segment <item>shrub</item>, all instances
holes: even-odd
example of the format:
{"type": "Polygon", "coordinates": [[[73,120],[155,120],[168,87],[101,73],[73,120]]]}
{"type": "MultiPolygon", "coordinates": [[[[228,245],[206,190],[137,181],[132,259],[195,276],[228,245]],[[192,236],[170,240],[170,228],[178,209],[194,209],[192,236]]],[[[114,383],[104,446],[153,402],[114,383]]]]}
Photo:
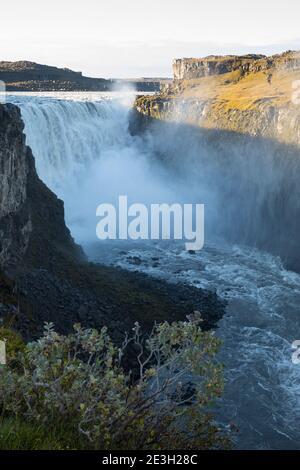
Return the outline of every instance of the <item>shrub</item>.
{"type": "Polygon", "coordinates": [[[155,326],[148,337],[143,337],[139,324],[135,324],[131,333],[125,337],[122,348],[118,348],[113,344],[104,327],[100,332],[93,329],[84,329],[79,325],[75,325],[73,334],[64,337],[55,332],[53,324],[46,324],[44,336],[37,341],[30,343],[18,354],[19,368],[4,368],[0,385],[0,404],[4,418],[14,416],[16,420],[51,429],[57,427],[64,430],[63,448],[124,449],[203,449],[224,447],[228,443],[207,412],[208,406],[222,393],[222,370],[215,360],[219,342],[211,332],[201,332],[199,315],[195,314],[186,321],[170,324],[166,322],[155,326]],[[123,362],[129,348],[135,352],[137,376],[125,371],[123,362]]]}
{"type": "Polygon", "coordinates": [[[19,352],[25,351],[25,344],[19,334],[13,330],[9,328],[1,326],[0,329],[0,340],[5,341],[6,345],[6,358],[9,365],[13,364],[17,357],[19,352]]]}

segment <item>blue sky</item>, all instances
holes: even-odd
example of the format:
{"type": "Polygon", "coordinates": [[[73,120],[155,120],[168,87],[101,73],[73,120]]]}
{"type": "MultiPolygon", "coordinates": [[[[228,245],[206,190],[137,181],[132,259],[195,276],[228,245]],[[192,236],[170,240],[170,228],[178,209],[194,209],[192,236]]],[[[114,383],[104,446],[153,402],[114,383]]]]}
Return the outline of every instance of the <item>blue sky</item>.
{"type": "Polygon", "coordinates": [[[0,52],[0,60],[28,60],[81,70],[87,75],[109,77],[170,76],[172,59],[179,57],[202,56],[211,54],[244,53],[248,52],[275,53],[288,49],[300,49],[300,0],[212,0],[206,1],[196,0],[53,0],[46,2],[39,0],[15,0],[1,5],[0,52]]]}

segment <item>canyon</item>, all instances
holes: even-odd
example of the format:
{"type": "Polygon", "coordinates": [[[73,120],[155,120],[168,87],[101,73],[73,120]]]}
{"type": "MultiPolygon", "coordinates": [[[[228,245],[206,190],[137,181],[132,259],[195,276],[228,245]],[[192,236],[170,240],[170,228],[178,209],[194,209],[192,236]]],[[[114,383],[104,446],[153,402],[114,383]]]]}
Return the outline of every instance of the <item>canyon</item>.
{"type": "Polygon", "coordinates": [[[27,340],[40,336],[43,330],[44,322],[54,322],[59,332],[69,332],[75,322],[80,322],[85,326],[101,328],[106,324],[116,342],[121,342],[125,331],[130,329],[136,320],[147,329],[151,328],[154,321],[183,319],[190,310],[197,309],[202,311],[206,327],[211,328],[222,315],[224,306],[215,294],[197,289],[183,286],[179,288],[138,273],[132,273],[116,268],[89,263],[81,247],[75,243],[65,223],[64,204],[38,177],[31,149],[27,146],[24,133],[24,127],[19,108],[12,104],[0,105],[0,324],[9,325],[21,332],[22,336],[27,340]]]}
{"type": "MultiPolygon", "coordinates": [[[[202,313],[204,328],[215,328],[223,344],[218,358],[224,364],[225,392],[216,414],[218,422],[225,426],[231,421],[240,429],[235,443],[238,448],[299,448],[298,410],[299,396],[299,371],[291,361],[291,345],[299,328],[299,230],[300,172],[298,136],[297,88],[292,88],[298,77],[297,61],[290,67],[272,69],[272,76],[259,69],[244,73],[239,70],[196,78],[177,80],[161,87],[161,93],[136,98],[133,106],[97,95],[90,96],[76,95],[35,96],[9,95],[10,105],[0,106],[1,218],[0,318],[20,332],[25,339],[37,338],[41,333],[44,321],[53,321],[59,331],[68,332],[76,321],[97,329],[106,325],[117,344],[136,320],[149,330],[154,322],[177,320],[196,309],[202,313]],[[115,202],[119,194],[128,194],[129,202],[149,204],[154,202],[205,203],[205,247],[199,252],[187,252],[181,244],[173,241],[150,243],[138,240],[119,245],[116,240],[108,244],[95,240],[96,208],[100,202],[115,202]],[[286,116],[281,132],[278,120],[279,113],[286,116]],[[50,223],[54,230],[47,236],[50,223]],[[252,393],[241,393],[245,388],[252,393]]],[[[293,59],[296,54],[288,52],[283,57],[293,59]]]]}
{"type": "Polygon", "coordinates": [[[194,176],[207,191],[211,191],[203,177],[203,168],[208,166],[210,180],[215,192],[214,199],[218,198],[218,232],[233,242],[239,242],[267,250],[280,257],[291,269],[300,270],[300,252],[297,240],[299,214],[300,142],[300,108],[297,96],[300,73],[299,52],[289,52],[273,57],[244,56],[240,57],[210,57],[202,59],[186,59],[175,61],[173,82],[154,95],[137,97],[131,119],[132,133],[149,133],[156,136],[160,134],[158,155],[178,172],[188,172],[192,167],[194,176]],[[167,135],[172,140],[176,150],[170,159],[167,135]]]}

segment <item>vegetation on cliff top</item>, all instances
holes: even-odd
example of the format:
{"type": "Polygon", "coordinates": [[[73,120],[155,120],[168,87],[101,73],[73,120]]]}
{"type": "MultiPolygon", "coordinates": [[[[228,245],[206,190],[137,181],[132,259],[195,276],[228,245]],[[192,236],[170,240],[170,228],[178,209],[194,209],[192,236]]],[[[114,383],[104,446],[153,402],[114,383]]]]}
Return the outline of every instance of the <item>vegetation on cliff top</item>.
{"type": "Polygon", "coordinates": [[[209,101],[214,108],[221,108],[225,111],[229,109],[245,110],[250,109],[255,109],[257,105],[263,102],[269,105],[278,106],[282,106],[291,103],[293,92],[293,83],[300,78],[300,72],[279,70],[274,71],[270,79],[265,72],[251,73],[243,76],[239,70],[224,74],[176,82],[166,92],[162,91],[159,95],[137,97],[136,102],[138,106],[146,102],[156,104],[159,98],[167,100],[197,99],[203,101],[209,101]]]}
{"type": "MultiPolygon", "coordinates": [[[[295,88],[300,82],[300,64],[299,53],[288,53],[276,56],[276,60],[272,58],[265,58],[255,61],[246,71],[242,66],[227,73],[217,73],[197,78],[174,80],[172,84],[162,87],[159,95],[138,97],[136,101],[136,108],[139,112],[157,119],[178,119],[178,110],[183,109],[182,121],[208,128],[218,128],[254,134],[258,134],[260,129],[264,128],[267,137],[274,137],[290,143],[298,143],[297,123],[300,119],[300,108],[298,104],[300,93],[295,88]],[[291,114],[289,121],[291,125],[295,124],[297,130],[288,128],[289,122],[277,129],[277,121],[272,122],[263,122],[262,116],[265,112],[265,121],[270,119],[274,110],[278,113],[282,110],[291,114]]],[[[215,57],[215,61],[223,59],[215,57]]]]}
{"type": "Polygon", "coordinates": [[[282,106],[291,103],[293,91],[293,82],[299,79],[300,75],[299,71],[285,72],[287,71],[278,70],[273,73],[271,78],[264,72],[252,73],[242,76],[240,71],[231,72],[227,74],[211,77],[204,77],[199,79],[183,81],[178,89],[178,93],[174,93],[173,98],[196,98],[200,100],[210,100],[213,108],[226,110],[231,109],[243,110],[252,109],[256,109],[259,104],[263,103],[268,106],[282,106]]]}

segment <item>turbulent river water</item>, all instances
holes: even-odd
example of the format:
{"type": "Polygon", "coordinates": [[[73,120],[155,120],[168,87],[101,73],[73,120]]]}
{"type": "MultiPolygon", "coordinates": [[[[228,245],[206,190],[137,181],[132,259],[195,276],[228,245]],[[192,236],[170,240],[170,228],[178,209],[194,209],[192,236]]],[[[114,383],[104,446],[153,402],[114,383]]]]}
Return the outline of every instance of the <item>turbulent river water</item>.
{"type": "Polygon", "coordinates": [[[195,188],[191,189],[169,177],[167,168],[160,167],[152,157],[153,147],[150,142],[128,132],[128,111],[132,98],[131,94],[56,94],[50,95],[11,95],[8,100],[20,106],[25,125],[27,142],[33,150],[39,175],[52,190],[65,201],[66,219],[74,237],[83,244],[90,258],[96,261],[141,271],[173,282],[184,283],[214,291],[227,302],[226,314],[220,322],[217,334],[224,340],[219,357],[225,367],[225,393],[216,410],[217,420],[224,425],[234,424],[239,430],[235,437],[237,447],[243,449],[300,449],[300,366],[292,363],[292,342],[300,338],[300,275],[286,270],[280,258],[247,246],[233,244],[217,238],[207,240],[203,250],[194,254],[186,252],[181,242],[96,242],[95,229],[97,221],[95,214],[97,205],[102,202],[115,202],[118,195],[125,194],[134,202],[175,202],[184,200],[189,195],[189,202],[195,199],[195,188]]]}

